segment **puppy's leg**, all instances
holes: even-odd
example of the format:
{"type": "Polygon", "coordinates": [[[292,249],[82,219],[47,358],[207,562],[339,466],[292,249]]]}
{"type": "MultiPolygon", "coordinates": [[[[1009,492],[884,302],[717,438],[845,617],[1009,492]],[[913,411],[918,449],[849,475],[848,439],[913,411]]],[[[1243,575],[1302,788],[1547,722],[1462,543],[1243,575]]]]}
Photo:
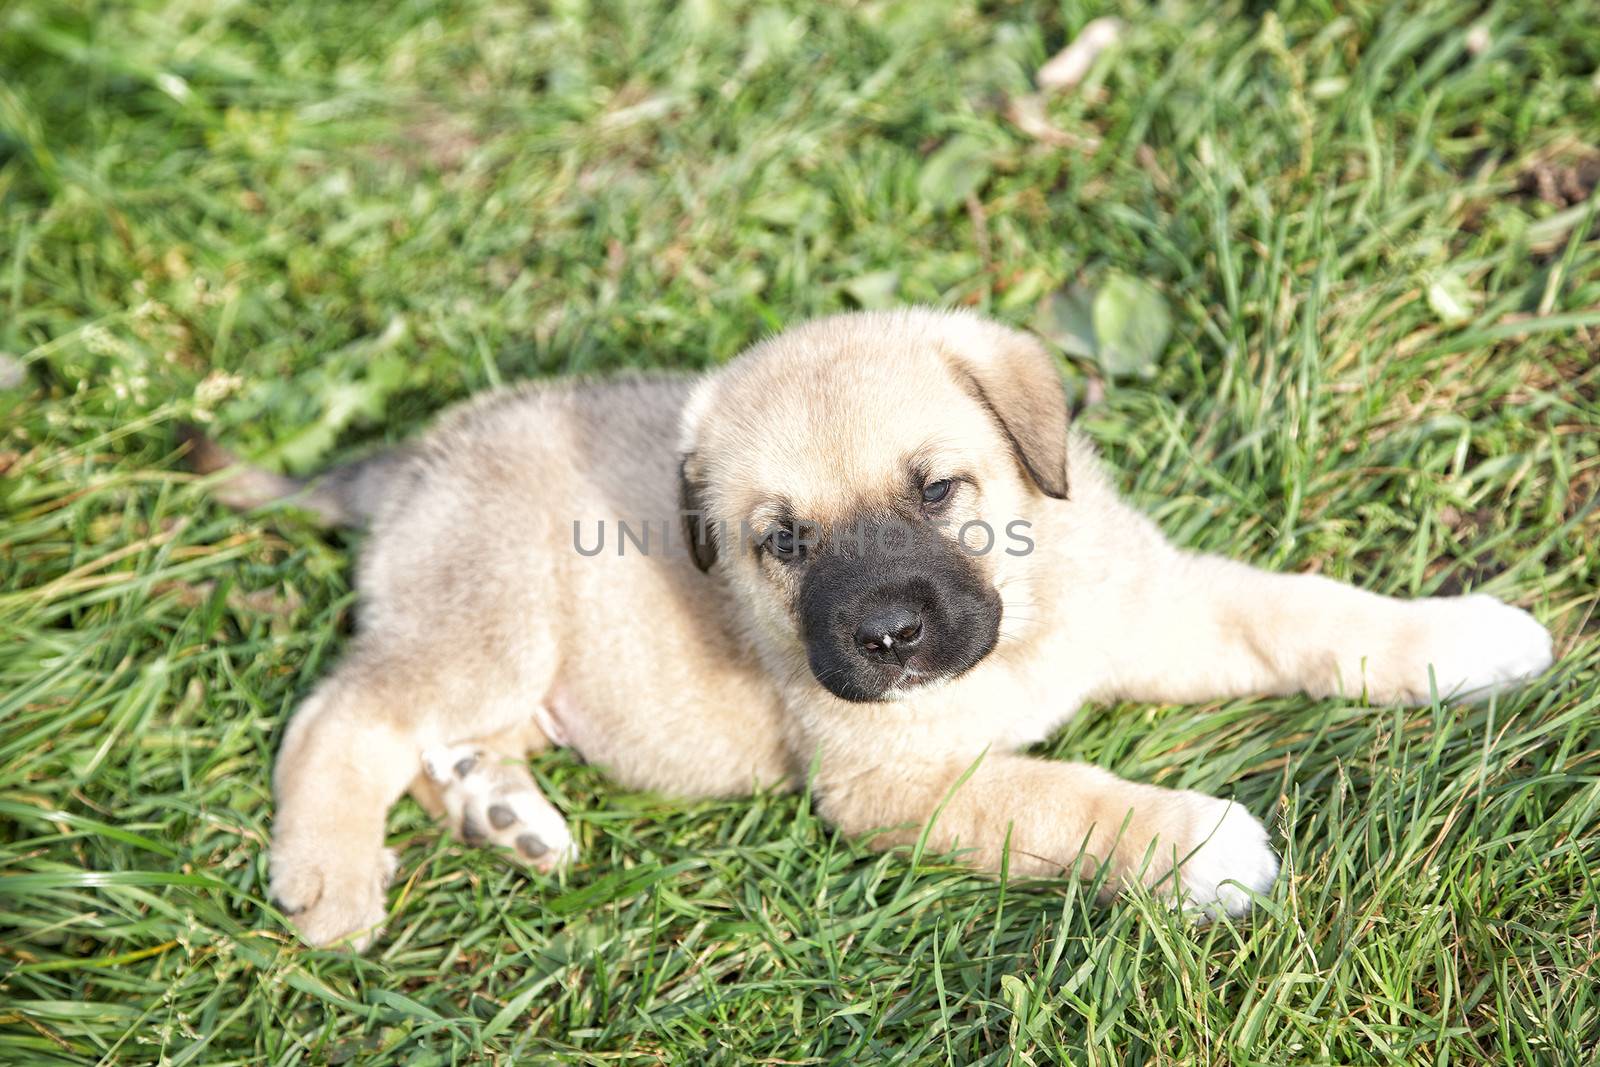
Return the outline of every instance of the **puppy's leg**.
{"type": "Polygon", "coordinates": [[[1255,693],[1367,696],[1375,702],[1424,703],[1430,699],[1430,667],[1440,695],[1479,698],[1541,673],[1552,661],[1551,635],[1529,614],[1485,595],[1407,601],[1371,593],[1318,576],[1272,574],[1227,560],[1167,550],[1160,552],[1128,586],[1129,597],[1108,624],[1102,651],[1111,675],[1105,694],[1140,700],[1183,702],[1255,693]]]}
{"type": "Polygon", "coordinates": [[[423,772],[412,785],[412,793],[463,842],[470,845],[494,844],[506,847],[540,871],[547,873],[576,859],[578,848],[560,811],[545,797],[527,770],[527,754],[549,747],[549,738],[533,720],[483,739],[427,748],[421,753],[423,772]]]}
{"type": "MultiPolygon", "coordinates": [[[[1009,870],[1032,876],[1058,876],[1084,853],[1090,874],[1097,863],[1109,865],[1112,885],[1144,884],[1210,913],[1241,913],[1250,906],[1248,891],[1267,892],[1276,876],[1277,862],[1262,824],[1237,804],[1199,794],[1127,782],[1099,768],[992,752],[983,757],[966,781],[956,784],[972,764],[965,761],[831,764],[825,759],[816,781],[820,812],[843,831],[857,835],[880,830],[870,841],[876,848],[915,842],[930,818],[929,846],[937,851],[964,850],[966,861],[981,869],[998,870],[1009,841],[1009,870]]],[[[824,751],[849,751],[825,744],[824,751]]]]}
{"type": "MultiPolygon", "coordinates": [[[[430,810],[448,810],[463,787],[481,791],[482,775],[425,791],[414,788],[425,770],[422,755],[450,737],[489,734],[503,749],[521,754],[548,743],[535,723],[516,711],[526,706],[523,687],[516,676],[458,669],[457,659],[433,649],[419,650],[366,635],[298,708],[286,731],[274,770],[277,803],[270,857],[271,891],[307,942],[318,946],[343,940],[358,950],[370,943],[385,915],[385,891],[395,869],[395,857],[383,844],[386,813],[410,783],[430,810]]],[[[548,809],[522,768],[520,779],[491,760],[484,763],[504,794],[520,793],[523,784],[548,809]]],[[[519,799],[516,811],[535,810],[519,799]]]]}
{"type": "Polygon", "coordinates": [[[275,768],[276,809],[270,858],[271,892],[309,944],[322,945],[345,939],[358,950],[370,942],[385,914],[385,891],[395,869],[395,856],[383,846],[385,815],[417,770],[419,745],[395,710],[406,698],[390,689],[381,673],[368,671],[354,657],[323,682],[297,710],[287,730],[275,768]]]}

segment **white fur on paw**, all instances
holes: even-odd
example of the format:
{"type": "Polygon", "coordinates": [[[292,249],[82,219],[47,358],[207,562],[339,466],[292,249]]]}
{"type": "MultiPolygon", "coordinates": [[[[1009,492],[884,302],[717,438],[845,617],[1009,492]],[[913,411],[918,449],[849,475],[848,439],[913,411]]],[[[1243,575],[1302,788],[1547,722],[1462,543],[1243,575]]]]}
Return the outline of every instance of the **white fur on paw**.
{"type": "Polygon", "coordinates": [[[535,868],[546,874],[577,859],[578,849],[561,813],[544,797],[530,777],[525,764],[469,745],[443,746],[424,751],[422,758],[425,771],[440,787],[446,821],[459,840],[471,845],[494,844],[511,850],[535,868]]]}
{"type": "Polygon", "coordinates": [[[1528,613],[1482,593],[1463,597],[1431,599],[1419,603],[1428,616],[1427,635],[1412,684],[1420,701],[1429,699],[1428,668],[1431,663],[1439,696],[1484,697],[1544,672],[1553,662],[1552,638],[1547,630],[1528,613]]]}
{"type": "Polygon", "coordinates": [[[1221,914],[1243,915],[1253,904],[1248,890],[1261,895],[1269,892],[1280,869],[1265,826],[1238,803],[1203,796],[1191,826],[1194,838],[1177,872],[1184,906],[1195,908],[1215,917],[1221,914]]]}
{"type": "Polygon", "coordinates": [[[318,947],[340,943],[359,952],[365,949],[377,935],[386,916],[386,892],[397,868],[397,856],[387,847],[364,859],[336,853],[321,854],[296,847],[281,847],[275,841],[270,858],[271,877],[270,892],[306,943],[318,947]]]}

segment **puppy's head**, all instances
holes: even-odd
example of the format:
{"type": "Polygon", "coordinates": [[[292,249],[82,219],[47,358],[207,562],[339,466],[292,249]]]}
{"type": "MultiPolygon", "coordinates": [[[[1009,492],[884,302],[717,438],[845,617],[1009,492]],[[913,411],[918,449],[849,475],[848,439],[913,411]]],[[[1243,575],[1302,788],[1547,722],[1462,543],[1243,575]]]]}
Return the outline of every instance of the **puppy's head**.
{"type": "Polygon", "coordinates": [[[1030,518],[1043,498],[1067,496],[1068,411],[1057,370],[1037,341],[973,315],[915,310],[839,316],[808,323],[759,344],[702,385],[685,408],[682,443],[682,505],[695,562],[724,576],[765,642],[804,657],[817,683],[847,701],[891,700],[971,670],[997,646],[1005,620],[1008,636],[1023,628],[1032,548],[1030,518]]]}

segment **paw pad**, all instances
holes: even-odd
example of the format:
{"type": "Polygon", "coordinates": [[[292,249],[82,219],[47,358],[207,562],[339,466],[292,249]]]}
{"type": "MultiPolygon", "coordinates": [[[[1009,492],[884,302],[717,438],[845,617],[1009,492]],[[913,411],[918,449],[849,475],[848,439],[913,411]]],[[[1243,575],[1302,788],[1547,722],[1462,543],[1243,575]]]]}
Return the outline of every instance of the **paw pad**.
{"type": "Polygon", "coordinates": [[[511,850],[545,873],[573,860],[578,852],[561,813],[541,794],[523,762],[467,746],[450,746],[423,753],[424,769],[439,787],[445,810],[444,819],[460,840],[469,845],[497,845],[511,850]]]}

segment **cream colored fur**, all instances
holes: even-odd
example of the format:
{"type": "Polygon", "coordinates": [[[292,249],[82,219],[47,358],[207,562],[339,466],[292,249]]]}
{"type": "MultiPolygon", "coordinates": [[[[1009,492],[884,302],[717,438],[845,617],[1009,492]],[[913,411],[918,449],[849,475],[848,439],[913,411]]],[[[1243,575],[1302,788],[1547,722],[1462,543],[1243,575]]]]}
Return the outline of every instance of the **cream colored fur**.
{"type": "Polygon", "coordinates": [[[1204,910],[1238,912],[1272,885],[1278,864],[1260,821],[1233,802],[1126,781],[1101,768],[1019,756],[1091,700],[1197,701],[1253,693],[1366,694],[1375,704],[1429,700],[1431,675],[1440,692],[1479,695],[1539,673],[1552,661],[1549,635],[1529,614],[1484,596],[1416,601],[1389,599],[1315,576],[1273,574],[1170,546],[1153,523],[1120,501],[1087,439],[1068,430],[1050,360],[1030,338],[969,314],[913,310],[826,318],[783,333],[704,379],[646,378],[522,387],[459,409],[361,492],[378,501],[360,565],[360,628],[343,660],[294,713],[277,764],[271,887],[308,942],[366,944],[382,924],[395,858],[384,846],[385,812],[408,789],[466,839],[506,845],[543,870],[574,859],[577,846],[526,771],[525,754],[560,742],[609,771],[620,785],[686,795],[739,794],[757,785],[800,782],[815,760],[818,810],[841,830],[885,846],[916,840],[937,808],[929,842],[995,870],[1009,845],[1011,870],[1041,876],[1105,862],[1114,884],[1146,883],[1204,910]],[[971,476],[950,504],[958,520],[983,517],[1003,539],[979,564],[1004,603],[999,646],[965,675],[879,704],[846,703],[824,690],[809,672],[795,614],[796,571],[726,544],[705,575],[682,552],[617,555],[614,522],[676,518],[681,459],[717,518],[761,524],[781,497],[804,517],[826,523],[893,491],[908,455],[971,476]],[[1048,498],[1022,461],[1031,457],[1042,478],[1064,456],[1069,499],[1048,498]],[[1014,518],[1031,522],[1032,553],[1007,556],[1003,531],[1014,518]],[[573,549],[575,519],[588,537],[605,520],[606,551],[590,558],[573,549]],[[968,376],[982,383],[990,408],[976,400],[968,376]]]}

